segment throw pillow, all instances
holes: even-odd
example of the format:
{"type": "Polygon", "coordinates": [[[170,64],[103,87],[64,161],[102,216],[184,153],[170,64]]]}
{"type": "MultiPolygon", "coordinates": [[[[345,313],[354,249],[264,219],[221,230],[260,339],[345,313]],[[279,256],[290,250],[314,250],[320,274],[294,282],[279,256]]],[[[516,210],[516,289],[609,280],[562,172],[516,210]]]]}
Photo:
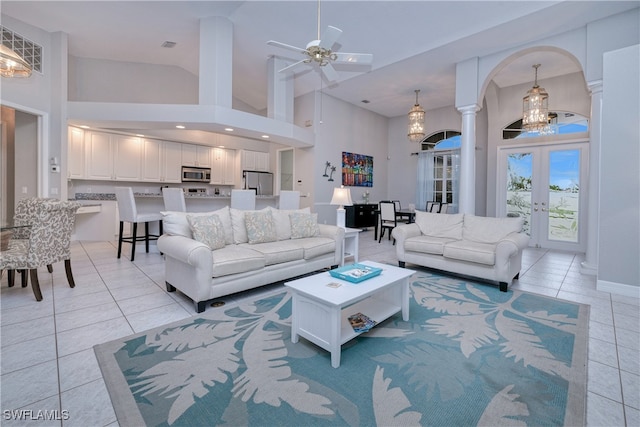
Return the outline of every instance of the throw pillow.
{"type": "Polygon", "coordinates": [[[215,211],[198,213],[191,213],[172,211],[161,211],[163,218],[163,230],[164,234],[175,235],[179,235],[190,238],[193,238],[190,225],[187,219],[187,215],[195,216],[208,216],[214,214],[218,215],[220,220],[222,223],[225,234],[225,240],[226,244],[234,244],[234,239],[231,218],[228,205],[225,207],[215,211]]]}
{"type": "Polygon", "coordinates": [[[317,236],[319,233],[319,229],[317,221],[317,213],[310,214],[304,213],[294,212],[289,214],[291,225],[291,238],[293,239],[317,236]]]}
{"type": "Polygon", "coordinates": [[[204,243],[212,250],[223,248],[225,245],[225,231],[222,223],[218,215],[212,214],[207,216],[201,215],[196,216],[192,215],[187,215],[187,219],[190,225],[191,231],[195,240],[204,243]]]}
{"type": "Polygon", "coordinates": [[[246,211],[244,216],[248,242],[249,244],[273,242],[277,240],[275,223],[271,211],[267,210],[265,211],[246,211]]]}

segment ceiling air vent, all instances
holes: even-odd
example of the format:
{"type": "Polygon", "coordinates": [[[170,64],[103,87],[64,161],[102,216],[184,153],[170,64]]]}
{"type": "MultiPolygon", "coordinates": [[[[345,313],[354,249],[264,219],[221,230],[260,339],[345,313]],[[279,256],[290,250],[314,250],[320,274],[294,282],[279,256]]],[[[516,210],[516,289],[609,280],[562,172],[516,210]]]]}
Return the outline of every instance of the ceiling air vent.
{"type": "Polygon", "coordinates": [[[42,73],[42,47],[29,40],[28,40],[4,26],[0,26],[0,43],[5,46],[11,49],[24,59],[32,68],[32,70],[37,72],[42,73]]]}
{"type": "Polygon", "coordinates": [[[171,48],[175,47],[176,43],[176,42],[169,41],[165,41],[161,46],[165,48],[171,48]]]}

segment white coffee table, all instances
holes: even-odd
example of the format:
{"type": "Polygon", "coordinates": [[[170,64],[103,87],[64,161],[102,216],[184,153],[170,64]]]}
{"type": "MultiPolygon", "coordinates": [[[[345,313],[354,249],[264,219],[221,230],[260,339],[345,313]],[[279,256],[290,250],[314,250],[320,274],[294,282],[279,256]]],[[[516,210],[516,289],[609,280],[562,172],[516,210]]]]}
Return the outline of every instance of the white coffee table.
{"type": "Polygon", "coordinates": [[[341,345],[361,334],[354,331],[348,320],[348,316],[361,312],[378,323],[401,311],[403,320],[409,320],[409,277],[415,272],[412,270],[364,260],[361,264],[384,269],[380,275],[356,284],[332,277],[328,272],[321,273],[285,283],[292,290],[292,327],[291,338],[293,343],[297,343],[300,335],[331,353],[331,365],[335,368],[340,367],[341,345]],[[329,283],[338,283],[340,287],[329,287],[329,283]]]}

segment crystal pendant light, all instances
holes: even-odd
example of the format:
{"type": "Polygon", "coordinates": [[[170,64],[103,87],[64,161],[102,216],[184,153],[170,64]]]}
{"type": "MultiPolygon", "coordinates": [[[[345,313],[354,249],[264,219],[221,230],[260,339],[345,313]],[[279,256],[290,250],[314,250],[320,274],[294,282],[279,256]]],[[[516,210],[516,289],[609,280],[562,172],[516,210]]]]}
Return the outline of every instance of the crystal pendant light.
{"type": "Polygon", "coordinates": [[[421,107],[418,102],[418,94],[421,90],[415,90],[416,96],[416,102],[408,114],[409,119],[408,130],[408,139],[412,142],[420,142],[424,139],[425,135],[425,111],[421,107]]]}
{"type": "Polygon", "coordinates": [[[0,75],[3,77],[29,77],[32,71],[30,66],[27,62],[11,49],[4,45],[0,45],[0,75]]]}
{"type": "Polygon", "coordinates": [[[534,85],[523,99],[523,109],[522,128],[528,132],[538,132],[545,129],[548,125],[548,94],[544,88],[540,88],[537,83],[537,71],[541,64],[536,64],[532,66],[535,70],[535,76],[534,85]]]}

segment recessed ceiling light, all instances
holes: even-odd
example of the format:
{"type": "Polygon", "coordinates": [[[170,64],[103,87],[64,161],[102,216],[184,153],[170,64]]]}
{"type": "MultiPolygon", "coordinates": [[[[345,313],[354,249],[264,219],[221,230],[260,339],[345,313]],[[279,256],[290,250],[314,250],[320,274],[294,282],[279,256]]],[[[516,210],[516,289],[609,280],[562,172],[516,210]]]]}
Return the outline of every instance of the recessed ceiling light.
{"type": "Polygon", "coordinates": [[[370,101],[366,99],[362,100],[361,102],[366,104],[370,103],[370,101]]]}
{"type": "Polygon", "coordinates": [[[144,135],[142,134],[136,134],[137,137],[144,137],[144,135]]]}
{"type": "Polygon", "coordinates": [[[176,128],[181,129],[185,129],[185,126],[183,125],[176,125],[176,128]]]}
{"type": "Polygon", "coordinates": [[[86,125],[81,125],[80,128],[85,129],[89,129],[90,127],[86,125]]]}
{"type": "Polygon", "coordinates": [[[225,148],[225,146],[224,145],[220,145],[219,148],[225,148]]]}
{"type": "Polygon", "coordinates": [[[269,137],[269,135],[262,135],[262,138],[268,139],[269,137]]]}
{"type": "Polygon", "coordinates": [[[230,132],[234,131],[234,129],[232,128],[228,127],[223,130],[230,132]]]}

